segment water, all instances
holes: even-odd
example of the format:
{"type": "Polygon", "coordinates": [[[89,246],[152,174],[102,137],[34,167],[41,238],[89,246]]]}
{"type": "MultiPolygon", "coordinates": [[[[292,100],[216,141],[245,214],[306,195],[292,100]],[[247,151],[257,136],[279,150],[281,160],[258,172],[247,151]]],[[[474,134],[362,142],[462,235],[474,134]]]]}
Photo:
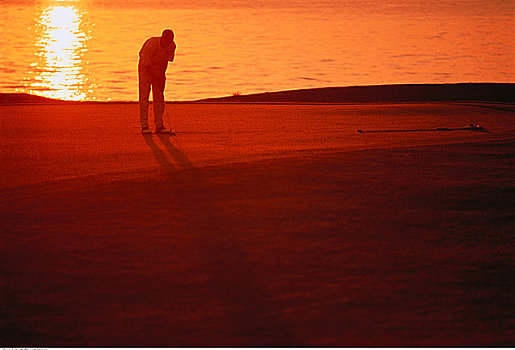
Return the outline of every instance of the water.
{"type": "Polygon", "coordinates": [[[395,0],[336,1],[310,0],[247,1],[241,0],[224,1],[198,0],[165,1],[135,0],[128,1],[88,0],[3,0],[1,4],[0,37],[0,92],[23,92],[70,100],[137,100],[137,69],[138,52],[143,42],[150,36],[158,36],[164,28],[172,28],[176,35],[177,51],[176,60],[168,68],[166,96],[167,100],[188,100],[219,96],[315,87],[406,83],[487,82],[515,82],[514,3],[510,1],[406,1],[401,5],[395,0]]]}

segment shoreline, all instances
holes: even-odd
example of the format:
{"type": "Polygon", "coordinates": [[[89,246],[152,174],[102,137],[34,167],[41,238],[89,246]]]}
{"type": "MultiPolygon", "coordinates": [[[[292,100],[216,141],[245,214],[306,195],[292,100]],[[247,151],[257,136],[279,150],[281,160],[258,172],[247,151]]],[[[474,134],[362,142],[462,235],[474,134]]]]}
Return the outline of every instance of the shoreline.
{"type": "MultiPolygon", "coordinates": [[[[237,104],[243,103],[274,104],[344,104],[363,103],[372,104],[377,103],[456,102],[510,103],[515,103],[515,84],[511,83],[455,83],[451,84],[402,84],[316,88],[289,90],[234,96],[217,97],[190,101],[170,101],[166,103],[183,104],[218,104],[222,103],[237,104]]],[[[0,93],[0,105],[47,104],[137,104],[137,101],[66,101],[23,93],[0,93]]]]}

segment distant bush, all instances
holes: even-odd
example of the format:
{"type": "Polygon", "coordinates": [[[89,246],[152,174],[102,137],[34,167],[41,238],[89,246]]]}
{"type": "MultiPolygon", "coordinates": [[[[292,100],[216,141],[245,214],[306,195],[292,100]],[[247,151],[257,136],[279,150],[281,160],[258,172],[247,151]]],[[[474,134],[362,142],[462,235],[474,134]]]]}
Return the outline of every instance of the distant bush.
{"type": "Polygon", "coordinates": [[[241,96],[241,92],[237,91],[236,91],[232,93],[232,96],[241,96]]]}

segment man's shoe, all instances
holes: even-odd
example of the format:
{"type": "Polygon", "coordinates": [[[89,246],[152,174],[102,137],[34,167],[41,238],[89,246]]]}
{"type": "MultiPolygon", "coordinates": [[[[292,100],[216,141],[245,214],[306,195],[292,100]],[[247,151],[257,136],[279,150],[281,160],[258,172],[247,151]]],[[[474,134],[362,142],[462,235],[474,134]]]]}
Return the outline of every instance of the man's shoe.
{"type": "Polygon", "coordinates": [[[164,127],[160,127],[156,128],[156,133],[159,134],[171,134],[171,130],[168,129],[164,127]]]}
{"type": "Polygon", "coordinates": [[[141,129],[141,133],[144,134],[152,134],[152,133],[148,127],[144,127],[141,129]]]}

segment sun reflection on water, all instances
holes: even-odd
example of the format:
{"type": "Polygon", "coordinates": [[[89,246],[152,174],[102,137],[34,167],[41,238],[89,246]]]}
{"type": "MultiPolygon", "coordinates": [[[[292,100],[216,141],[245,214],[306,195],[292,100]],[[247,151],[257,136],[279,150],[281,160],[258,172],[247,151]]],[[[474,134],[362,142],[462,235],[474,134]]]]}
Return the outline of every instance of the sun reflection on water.
{"type": "Polygon", "coordinates": [[[87,96],[86,85],[87,79],[84,69],[84,54],[87,50],[86,45],[89,38],[88,34],[82,29],[85,10],[78,6],[78,1],[63,1],[55,0],[49,2],[42,9],[37,19],[36,28],[35,61],[31,64],[29,89],[31,93],[47,97],[69,100],[84,100],[87,96]]]}

